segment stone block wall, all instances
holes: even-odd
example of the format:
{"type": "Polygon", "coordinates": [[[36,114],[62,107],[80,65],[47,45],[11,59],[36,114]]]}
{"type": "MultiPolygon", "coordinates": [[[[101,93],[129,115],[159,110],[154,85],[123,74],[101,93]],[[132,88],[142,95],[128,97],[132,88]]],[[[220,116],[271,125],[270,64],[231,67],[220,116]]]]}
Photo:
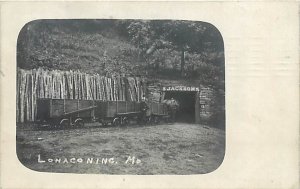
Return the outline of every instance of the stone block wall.
{"type": "Polygon", "coordinates": [[[205,122],[209,122],[211,118],[212,118],[214,113],[215,97],[215,93],[214,89],[210,88],[211,87],[201,85],[198,81],[175,80],[160,80],[156,79],[158,80],[148,80],[147,87],[147,91],[146,93],[149,100],[159,102],[164,99],[164,94],[161,90],[163,86],[192,86],[199,87],[200,90],[198,94],[199,102],[199,111],[200,123],[201,121],[205,122]]]}

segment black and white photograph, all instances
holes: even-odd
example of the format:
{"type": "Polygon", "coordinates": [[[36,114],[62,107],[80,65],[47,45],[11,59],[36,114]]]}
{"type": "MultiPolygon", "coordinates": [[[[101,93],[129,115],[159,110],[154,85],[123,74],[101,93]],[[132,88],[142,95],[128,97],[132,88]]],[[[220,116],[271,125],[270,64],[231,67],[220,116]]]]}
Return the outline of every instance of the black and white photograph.
{"type": "Polygon", "coordinates": [[[53,1],[21,1],[0,1],[0,137],[1,141],[0,164],[0,189],[26,188],[31,189],[110,188],[140,189],[144,188],[201,189],[274,189],[299,188],[299,21],[299,3],[294,1],[259,2],[241,1],[53,1]]]}
{"type": "Polygon", "coordinates": [[[136,175],[181,175],[204,174],[213,172],[222,164],[225,154],[226,133],[225,98],[225,55],[222,33],[212,24],[204,21],[178,20],[107,19],[40,19],[26,23],[19,33],[16,46],[16,56],[17,64],[16,77],[16,96],[16,154],[20,162],[29,169],[40,172],[92,174],[136,175]]]}

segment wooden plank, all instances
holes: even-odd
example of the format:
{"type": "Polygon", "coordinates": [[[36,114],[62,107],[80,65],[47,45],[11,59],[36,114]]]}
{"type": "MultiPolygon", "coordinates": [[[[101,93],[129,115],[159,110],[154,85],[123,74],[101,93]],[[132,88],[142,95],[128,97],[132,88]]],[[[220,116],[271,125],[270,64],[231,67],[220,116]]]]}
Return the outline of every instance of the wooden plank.
{"type": "MultiPolygon", "coordinates": [[[[90,116],[91,115],[88,111],[88,110],[92,110],[98,107],[96,106],[91,106],[89,107],[88,107],[77,110],[69,112],[67,112],[64,114],[63,115],[65,116],[79,113],[87,112],[87,115],[90,116]]],[[[85,114],[80,114],[79,116],[79,117],[83,117],[84,116],[80,116],[80,115],[84,115],[85,114]]]]}
{"type": "Polygon", "coordinates": [[[98,100],[103,100],[102,93],[103,92],[102,89],[102,81],[100,76],[98,74],[97,79],[98,93],[98,100]]]}
{"type": "Polygon", "coordinates": [[[20,116],[19,118],[20,114],[20,98],[19,100],[20,96],[20,79],[21,77],[20,70],[21,69],[17,68],[17,84],[16,88],[17,86],[16,91],[17,89],[16,93],[17,91],[16,96],[16,121],[19,122],[20,122],[20,116]]]}
{"type": "Polygon", "coordinates": [[[56,84],[55,81],[55,75],[53,74],[51,74],[52,80],[52,84],[51,95],[52,93],[51,98],[56,98],[55,91],[56,84]]]}
{"type": "Polygon", "coordinates": [[[26,75],[26,80],[25,95],[25,107],[26,111],[25,116],[25,121],[28,121],[30,111],[29,104],[29,94],[30,96],[29,91],[30,91],[29,87],[29,84],[30,80],[28,72],[26,71],[27,72],[26,75]]]}
{"type": "MultiPolygon", "coordinates": [[[[81,100],[80,99],[79,104],[78,110],[83,109],[90,107],[94,106],[93,105],[93,100],[81,100]]],[[[80,114],[79,112],[79,117],[91,117],[91,112],[81,112],[80,114]]]]}
{"type": "Polygon", "coordinates": [[[107,103],[107,107],[106,112],[107,112],[106,115],[108,117],[114,117],[117,112],[117,106],[116,102],[112,101],[108,101],[107,103]]]}
{"type": "Polygon", "coordinates": [[[50,115],[48,116],[53,117],[53,113],[52,115],[53,109],[53,99],[51,97],[50,102],[50,110],[49,108],[50,112],[49,110],[50,114],[49,112],[50,115]]]}
{"type": "Polygon", "coordinates": [[[86,98],[84,98],[88,100],[91,99],[90,96],[90,89],[89,76],[86,74],[84,74],[85,78],[85,86],[86,98]]]}
{"type": "Polygon", "coordinates": [[[64,104],[63,100],[59,99],[53,99],[52,102],[52,117],[58,117],[64,114],[64,104]]]}
{"type": "Polygon", "coordinates": [[[80,100],[79,103],[79,109],[80,109],[92,106],[93,102],[93,100],[80,100]]]}
{"type": "Polygon", "coordinates": [[[101,80],[99,75],[97,74],[96,80],[97,78],[97,85],[96,83],[97,89],[97,100],[102,100],[102,96],[101,93],[102,95],[101,86],[101,80]]]}
{"type": "Polygon", "coordinates": [[[103,96],[103,100],[106,101],[108,100],[107,94],[106,89],[107,91],[106,86],[106,77],[102,77],[102,86],[103,94],[102,92],[103,96]]]}
{"type": "Polygon", "coordinates": [[[33,96],[34,104],[33,103],[34,107],[34,111],[33,120],[34,121],[36,120],[37,110],[37,94],[38,86],[40,71],[40,69],[38,69],[35,74],[34,88],[33,90],[34,92],[33,96]]]}
{"type": "Polygon", "coordinates": [[[118,101],[119,97],[118,99],[118,86],[117,79],[114,75],[113,84],[114,82],[114,100],[118,101]]]}
{"type": "Polygon", "coordinates": [[[121,82],[120,81],[120,76],[118,75],[116,79],[117,85],[117,100],[122,100],[121,94],[122,94],[121,82]]]}
{"type": "Polygon", "coordinates": [[[118,108],[117,113],[124,113],[130,110],[127,109],[127,106],[126,101],[116,101],[116,102],[118,106],[117,105],[118,108]]]}
{"type": "Polygon", "coordinates": [[[121,89],[122,93],[122,99],[120,100],[126,100],[126,89],[125,78],[123,78],[121,79],[122,87],[122,91],[121,89]]]}
{"type": "Polygon", "coordinates": [[[60,80],[61,86],[60,90],[61,88],[60,92],[61,90],[61,95],[60,95],[62,99],[66,99],[66,94],[65,83],[65,79],[64,72],[62,73],[60,73],[60,80]]]}
{"type": "Polygon", "coordinates": [[[39,88],[39,93],[38,97],[41,98],[49,98],[50,94],[51,94],[50,91],[51,86],[50,82],[51,82],[49,78],[49,74],[48,76],[45,71],[42,71],[40,76],[38,77],[40,77],[39,88]]]}
{"type": "Polygon", "coordinates": [[[93,100],[97,99],[96,95],[97,97],[96,90],[97,92],[96,83],[96,76],[93,76],[92,79],[92,86],[93,92],[92,90],[93,94],[92,99],[95,99],[93,100]]]}
{"type": "Polygon", "coordinates": [[[82,88],[81,83],[81,76],[78,72],[77,77],[77,87],[78,91],[77,89],[78,93],[77,99],[82,99],[81,90],[81,86],[82,88]]]}
{"type": "Polygon", "coordinates": [[[105,93],[106,97],[106,100],[109,101],[110,99],[109,89],[108,85],[108,81],[106,77],[104,77],[105,83],[104,82],[105,89],[106,95],[105,93]]]}
{"type": "Polygon", "coordinates": [[[74,93],[74,85],[73,87],[74,79],[73,81],[74,76],[74,72],[72,70],[69,75],[69,79],[68,77],[69,81],[69,86],[70,92],[69,90],[70,96],[70,98],[73,99],[75,98],[74,93]]]}
{"type": "Polygon", "coordinates": [[[49,88],[48,86],[47,91],[48,95],[45,97],[49,98],[53,98],[53,93],[51,91],[53,83],[52,79],[53,81],[53,79],[51,75],[48,76],[48,80],[49,88]]]}
{"type": "Polygon", "coordinates": [[[50,116],[50,109],[51,111],[50,103],[51,99],[38,99],[37,102],[37,114],[36,119],[41,121],[43,120],[47,120],[45,121],[49,120],[50,116]]]}
{"type": "Polygon", "coordinates": [[[122,116],[135,115],[139,114],[141,112],[127,112],[125,113],[118,113],[117,116],[122,116]]]}
{"type": "Polygon", "coordinates": [[[74,98],[77,99],[78,99],[78,89],[77,82],[78,84],[77,77],[78,79],[77,75],[77,72],[75,72],[73,77],[74,89],[74,98]]]}
{"type": "Polygon", "coordinates": [[[135,101],[140,101],[139,96],[139,81],[137,77],[135,77],[134,79],[135,83],[134,81],[135,96],[135,101]]]}
{"type": "Polygon", "coordinates": [[[69,112],[73,111],[78,110],[78,106],[77,103],[78,105],[78,100],[70,99],[65,99],[65,112],[69,112]]]}

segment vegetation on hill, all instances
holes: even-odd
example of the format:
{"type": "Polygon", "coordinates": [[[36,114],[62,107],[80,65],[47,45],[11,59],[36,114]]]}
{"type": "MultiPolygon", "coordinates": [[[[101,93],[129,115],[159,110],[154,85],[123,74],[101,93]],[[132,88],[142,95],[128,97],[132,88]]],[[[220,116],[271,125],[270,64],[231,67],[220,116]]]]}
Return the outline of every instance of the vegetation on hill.
{"type": "Polygon", "coordinates": [[[161,77],[191,79],[199,79],[202,83],[220,87],[224,85],[224,50],[222,37],[216,28],[209,24],[201,22],[166,20],[161,21],[153,20],[37,20],[26,24],[20,32],[17,47],[17,57],[18,67],[29,69],[40,67],[49,69],[72,70],[79,70],[89,73],[98,73],[102,75],[120,74],[123,75],[142,75],[148,77],[161,77]]]}

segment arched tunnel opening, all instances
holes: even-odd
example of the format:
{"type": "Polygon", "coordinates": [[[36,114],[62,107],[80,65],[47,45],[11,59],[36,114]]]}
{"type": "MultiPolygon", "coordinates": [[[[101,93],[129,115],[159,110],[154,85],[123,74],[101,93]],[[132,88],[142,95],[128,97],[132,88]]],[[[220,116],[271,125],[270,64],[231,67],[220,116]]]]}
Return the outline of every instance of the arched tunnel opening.
{"type": "Polygon", "coordinates": [[[195,110],[196,96],[196,92],[186,91],[166,91],[164,99],[169,99],[174,98],[179,103],[179,107],[177,112],[176,115],[175,120],[176,122],[195,123],[195,110]]]}

